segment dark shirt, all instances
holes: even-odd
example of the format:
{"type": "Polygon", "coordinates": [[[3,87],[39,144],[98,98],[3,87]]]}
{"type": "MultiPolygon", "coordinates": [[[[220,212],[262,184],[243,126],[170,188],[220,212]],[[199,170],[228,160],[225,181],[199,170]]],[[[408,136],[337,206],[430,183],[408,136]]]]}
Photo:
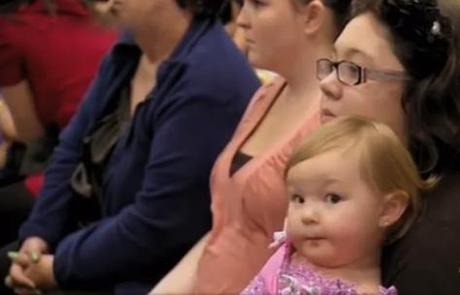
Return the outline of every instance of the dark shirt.
{"type": "Polygon", "coordinates": [[[460,294],[460,172],[449,172],[443,176],[436,188],[423,196],[425,202],[421,216],[408,233],[399,241],[385,250],[383,260],[383,281],[385,286],[396,285],[400,295],[455,295],[460,294]]]}
{"type": "Polygon", "coordinates": [[[253,71],[220,24],[207,20],[195,20],[170,58],[159,66],[155,87],[146,100],[138,105],[129,128],[123,133],[111,155],[103,181],[102,219],[80,230],[72,232],[68,219],[73,197],[69,184],[70,178],[81,158],[83,146],[82,141],[95,127],[95,123],[113,109],[120,89],[128,85],[134,74],[141,52],[129,36],[125,37],[106,58],[80,110],[62,134],[46,176],[45,186],[29,218],[20,230],[20,239],[38,235],[55,247],[54,273],[61,288],[95,289],[112,285],[117,294],[144,294],[173,267],[197,240],[209,230],[211,226],[209,176],[213,162],[232,134],[251,96],[260,85],[253,71]]]}

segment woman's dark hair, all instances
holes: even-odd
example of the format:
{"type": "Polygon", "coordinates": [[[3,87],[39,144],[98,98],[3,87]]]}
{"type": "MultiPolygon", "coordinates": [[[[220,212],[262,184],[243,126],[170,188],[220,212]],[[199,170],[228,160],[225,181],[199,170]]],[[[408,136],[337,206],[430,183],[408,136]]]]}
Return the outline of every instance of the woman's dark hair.
{"type": "Polygon", "coordinates": [[[347,21],[349,16],[351,0],[323,0],[324,5],[333,11],[333,12],[335,16],[335,20],[337,27],[339,30],[339,32],[341,32],[347,21]]]}
{"type": "Polygon", "coordinates": [[[12,13],[16,11],[23,5],[28,4],[33,1],[29,0],[4,0],[6,1],[2,1],[0,5],[0,14],[7,14],[12,13]]]}
{"type": "Polygon", "coordinates": [[[222,6],[219,13],[219,18],[221,22],[225,25],[229,23],[234,20],[237,16],[238,15],[233,15],[233,4],[235,3],[241,8],[243,4],[243,0],[226,0],[222,5],[222,6]]]}
{"type": "Polygon", "coordinates": [[[224,25],[227,24],[232,21],[233,17],[231,1],[226,1],[223,6],[222,8],[219,16],[221,21],[224,25]]]}
{"type": "Polygon", "coordinates": [[[407,118],[407,127],[411,152],[422,174],[440,174],[449,169],[454,169],[459,164],[460,138],[460,61],[459,57],[460,17],[460,6],[453,0],[415,0],[354,0],[352,7],[352,17],[368,12],[373,13],[385,26],[389,33],[395,54],[411,78],[407,83],[402,99],[402,106],[407,118]]]}
{"type": "Polygon", "coordinates": [[[221,13],[228,1],[229,0],[175,0],[180,7],[190,9],[196,17],[218,17],[221,13]]]}
{"type": "MultiPolygon", "coordinates": [[[[25,5],[28,5],[34,2],[36,0],[0,0],[1,1],[0,6],[0,15],[5,15],[9,14],[14,13],[21,7],[25,5]]],[[[50,14],[54,14],[55,4],[53,0],[44,0],[45,6],[47,10],[50,14]]]]}

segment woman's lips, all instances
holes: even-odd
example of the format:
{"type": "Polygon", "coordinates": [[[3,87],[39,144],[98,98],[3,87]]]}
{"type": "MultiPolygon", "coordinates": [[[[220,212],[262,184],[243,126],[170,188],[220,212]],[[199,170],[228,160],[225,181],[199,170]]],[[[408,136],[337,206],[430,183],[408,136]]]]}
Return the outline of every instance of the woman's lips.
{"type": "Polygon", "coordinates": [[[321,112],[321,121],[322,123],[326,123],[336,118],[337,116],[329,110],[327,109],[323,109],[321,112]]]}

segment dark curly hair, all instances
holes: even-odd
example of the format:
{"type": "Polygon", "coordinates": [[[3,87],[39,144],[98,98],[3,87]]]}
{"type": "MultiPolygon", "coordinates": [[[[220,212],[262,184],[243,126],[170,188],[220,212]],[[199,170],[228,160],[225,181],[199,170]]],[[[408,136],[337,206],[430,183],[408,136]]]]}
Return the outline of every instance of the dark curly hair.
{"type": "Polygon", "coordinates": [[[337,27],[341,31],[345,25],[348,19],[349,15],[350,5],[352,1],[350,0],[323,0],[323,3],[330,9],[334,12],[335,20],[337,27]]]}
{"type": "Polygon", "coordinates": [[[407,83],[402,99],[402,107],[407,117],[407,127],[411,152],[422,174],[441,174],[446,170],[455,168],[460,162],[460,58],[460,6],[453,0],[354,0],[352,7],[352,17],[368,12],[373,13],[386,27],[389,33],[395,54],[411,78],[407,83]]]}

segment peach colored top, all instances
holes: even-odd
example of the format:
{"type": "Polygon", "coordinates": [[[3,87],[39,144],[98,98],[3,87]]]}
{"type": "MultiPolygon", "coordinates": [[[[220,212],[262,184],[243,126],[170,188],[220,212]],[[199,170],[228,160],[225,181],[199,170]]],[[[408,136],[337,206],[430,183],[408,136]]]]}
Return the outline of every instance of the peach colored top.
{"type": "Polygon", "coordinates": [[[264,153],[253,158],[243,166],[230,178],[229,171],[233,157],[247,139],[257,127],[273,103],[282,91],[286,84],[283,79],[278,78],[264,86],[256,93],[230,142],[216,161],[211,176],[211,182],[213,225],[208,243],[198,266],[197,279],[194,294],[238,294],[244,289],[263,266],[273,253],[268,247],[272,240],[272,233],[282,230],[288,202],[285,190],[283,173],[288,159],[294,147],[298,145],[305,134],[310,132],[320,124],[318,115],[306,119],[303,125],[264,153]]]}

